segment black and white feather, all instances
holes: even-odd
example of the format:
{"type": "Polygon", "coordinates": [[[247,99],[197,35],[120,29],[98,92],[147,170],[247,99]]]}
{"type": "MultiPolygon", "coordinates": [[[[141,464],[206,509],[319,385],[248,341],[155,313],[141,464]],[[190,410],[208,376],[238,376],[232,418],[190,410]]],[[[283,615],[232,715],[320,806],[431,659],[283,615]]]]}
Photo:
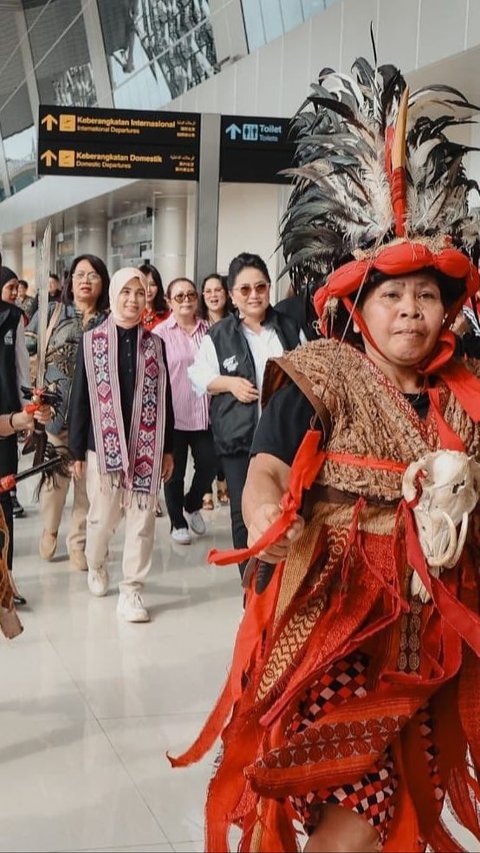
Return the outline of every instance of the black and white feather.
{"type": "MultiPolygon", "coordinates": [[[[387,243],[394,238],[394,215],[389,177],[386,166],[386,137],[393,133],[401,96],[406,84],[400,71],[390,64],[374,68],[362,57],[352,66],[353,76],[336,73],[328,68],[322,70],[309,95],[292,120],[292,133],[296,140],[296,166],[286,172],[293,177],[294,188],[281,224],[281,242],[287,270],[296,289],[314,278],[320,285],[332,270],[351,257],[353,251],[387,243]]],[[[471,252],[478,238],[479,228],[478,215],[468,213],[468,197],[471,190],[479,190],[476,182],[467,179],[463,164],[464,155],[472,148],[454,142],[447,137],[448,128],[471,122],[471,114],[478,110],[459,92],[451,87],[438,85],[420,89],[409,96],[406,150],[407,208],[406,239],[448,234],[459,247],[471,252]]]]}

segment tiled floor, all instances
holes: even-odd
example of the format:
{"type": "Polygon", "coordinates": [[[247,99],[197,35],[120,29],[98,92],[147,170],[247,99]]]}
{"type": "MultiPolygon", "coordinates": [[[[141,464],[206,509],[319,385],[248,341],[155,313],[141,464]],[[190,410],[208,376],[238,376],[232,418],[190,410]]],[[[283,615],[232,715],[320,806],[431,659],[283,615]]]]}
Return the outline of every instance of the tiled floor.
{"type": "MultiPolygon", "coordinates": [[[[120,530],[112,547],[111,592],[105,599],[94,599],[87,590],[85,574],[71,570],[65,557],[65,528],[61,531],[58,554],[53,563],[42,562],[36,551],[41,527],[37,507],[32,502],[33,485],[28,481],[19,487],[19,495],[28,515],[16,522],[15,574],[19,588],[28,598],[28,607],[20,610],[25,633],[11,642],[0,637],[0,762],[2,779],[0,801],[0,851],[141,851],[145,853],[203,850],[203,805],[214,754],[192,768],[172,770],[166,756],[167,749],[174,754],[186,748],[197,734],[225,679],[235,632],[242,614],[240,581],[236,567],[216,568],[205,563],[208,548],[230,546],[228,508],[204,514],[208,534],[187,547],[171,543],[167,519],[158,519],[154,566],[146,587],[145,600],[153,619],[148,625],[120,623],[115,613],[122,544],[120,530]]],[[[460,831],[467,850],[480,850],[479,845],[460,831]]]]}
{"type": "Polygon", "coordinates": [[[25,633],[11,642],[0,638],[1,694],[0,762],[2,770],[0,805],[0,851],[202,851],[204,795],[214,755],[193,768],[172,770],[165,751],[180,752],[194,739],[224,682],[234,635],[243,611],[240,585],[237,567],[215,568],[205,563],[208,548],[230,546],[228,507],[204,514],[209,533],[188,547],[171,544],[167,519],[158,519],[154,566],[145,589],[145,600],[153,619],[148,625],[120,623],[115,612],[122,543],[120,530],[111,549],[111,591],[105,599],[95,599],[88,593],[85,574],[70,570],[65,551],[65,529],[61,530],[58,556],[51,564],[41,560],[36,550],[41,527],[37,506],[32,501],[33,484],[25,482],[18,490],[28,516],[16,522],[15,578],[29,605],[20,612],[25,633]]]}

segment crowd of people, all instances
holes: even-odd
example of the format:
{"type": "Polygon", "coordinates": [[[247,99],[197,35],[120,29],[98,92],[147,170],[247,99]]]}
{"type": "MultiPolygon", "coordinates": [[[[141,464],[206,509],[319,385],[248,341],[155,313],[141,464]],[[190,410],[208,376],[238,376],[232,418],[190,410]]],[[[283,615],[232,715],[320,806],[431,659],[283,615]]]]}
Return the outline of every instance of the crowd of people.
{"type": "MultiPolygon", "coordinates": [[[[118,270],[111,278],[102,258],[86,253],[75,258],[63,277],[63,287],[57,274],[49,275],[47,327],[42,333],[37,294],[33,297],[10,268],[0,267],[1,296],[16,361],[9,361],[12,395],[4,395],[4,412],[19,411],[28,403],[21,390],[36,386],[39,340],[43,336],[45,351],[45,387],[60,397],[44,426],[50,453],[69,453],[70,464],[40,482],[38,504],[43,527],[38,546],[40,557],[51,562],[57,553],[60,525],[65,519],[67,496],[73,490],[66,543],[71,569],[87,572],[88,589],[94,596],[105,596],[109,587],[108,558],[109,543],[123,517],[126,521],[118,613],[128,621],[142,622],[150,619],[140,594],[152,563],[156,517],[163,514],[160,498],[162,486],[172,542],[184,546],[208,531],[203,513],[220,506],[230,506],[234,545],[246,545],[246,533],[241,514],[241,494],[247,472],[249,447],[260,415],[260,390],[267,359],[295,346],[305,339],[295,320],[277,313],[270,303],[270,277],[265,262],[257,255],[244,252],[232,260],[227,277],[213,272],[198,289],[192,280],[180,276],[164,287],[160,271],[150,263],[118,270]]],[[[9,534],[9,568],[13,553],[13,517],[25,514],[13,489],[0,495],[9,534]]],[[[16,474],[18,454],[16,436],[4,441],[6,473],[16,474]]],[[[17,589],[15,603],[27,603],[17,589]]],[[[8,358],[5,338],[2,353],[8,358]]]]}
{"type": "MultiPolygon", "coordinates": [[[[292,293],[276,307],[271,302],[271,279],[264,259],[246,251],[232,258],[226,276],[213,272],[199,285],[182,274],[164,285],[155,266],[123,267],[110,277],[102,259],[86,253],[74,259],[61,289],[57,275],[50,275],[47,326],[41,330],[40,308],[10,268],[0,267],[0,476],[17,472],[19,434],[45,429],[50,448],[69,451],[69,467],[40,483],[41,558],[53,559],[70,482],[74,492],[67,544],[71,568],[86,572],[89,593],[100,598],[109,592],[108,550],[119,523],[126,519],[117,614],[129,623],[150,621],[141,593],[151,568],[162,483],[172,542],[183,547],[208,533],[204,513],[229,504],[233,550],[209,555],[212,562],[238,563],[245,603],[226,686],[196,743],[171,763],[181,767],[201,758],[220,735],[222,742],[206,799],[206,846],[211,853],[226,851],[232,823],[241,829],[241,851],[296,851],[299,821],[308,837],[304,851],[461,851],[443,817],[443,804],[480,840],[480,735],[477,721],[480,692],[480,515],[480,424],[479,218],[468,212],[467,197],[473,186],[459,165],[465,151],[447,140],[444,130],[459,119],[428,119],[431,94],[437,116],[442,86],[410,95],[401,73],[390,65],[374,70],[362,59],[352,80],[325,68],[298,116],[299,142],[294,182],[281,233],[292,293]],[[46,345],[45,387],[59,396],[52,407],[36,389],[36,406],[27,405],[41,338],[46,345]],[[424,99],[425,112],[415,111],[406,135],[407,111],[424,99]],[[425,207],[421,191],[428,176],[432,205],[425,207]]],[[[0,493],[4,561],[12,572],[15,493],[0,493]]],[[[462,95],[448,87],[448,104],[471,110],[462,95]]],[[[12,580],[14,603],[26,603],[12,580]]]]}

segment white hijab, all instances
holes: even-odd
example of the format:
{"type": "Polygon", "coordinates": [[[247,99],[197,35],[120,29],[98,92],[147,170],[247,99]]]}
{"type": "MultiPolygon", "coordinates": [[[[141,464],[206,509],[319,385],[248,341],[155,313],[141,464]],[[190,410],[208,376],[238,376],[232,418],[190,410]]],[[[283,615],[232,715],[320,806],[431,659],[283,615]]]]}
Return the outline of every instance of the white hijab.
{"type": "Polygon", "coordinates": [[[126,284],[132,279],[137,278],[144,285],[146,293],[147,284],[145,275],[137,268],[131,267],[126,267],[118,270],[111,278],[109,288],[109,295],[111,315],[116,324],[123,328],[132,328],[140,322],[140,317],[135,321],[126,321],[118,315],[118,298],[121,291],[126,284]]]}

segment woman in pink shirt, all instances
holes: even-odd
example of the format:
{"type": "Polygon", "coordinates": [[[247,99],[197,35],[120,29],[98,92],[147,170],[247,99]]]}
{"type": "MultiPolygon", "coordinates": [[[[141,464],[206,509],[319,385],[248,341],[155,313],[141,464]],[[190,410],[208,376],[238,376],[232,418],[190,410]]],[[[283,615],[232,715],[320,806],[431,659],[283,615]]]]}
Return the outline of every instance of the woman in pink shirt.
{"type": "Polygon", "coordinates": [[[164,487],[166,504],[171,523],[171,538],[179,544],[191,544],[189,528],[199,536],[207,531],[200,511],[204,494],[209,488],[215,473],[215,454],[212,435],[209,425],[209,401],[207,396],[199,397],[195,394],[187,374],[187,369],[193,362],[201,341],[208,328],[208,323],[197,316],[198,296],[194,283],[188,278],[175,278],[168,286],[166,295],[172,314],[152,331],[164,341],[170,377],[175,421],[173,449],[175,467],[173,475],[164,487]],[[185,494],[185,474],[189,447],[192,454],[194,465],[194,474],[189,490],[185,494]]]}

